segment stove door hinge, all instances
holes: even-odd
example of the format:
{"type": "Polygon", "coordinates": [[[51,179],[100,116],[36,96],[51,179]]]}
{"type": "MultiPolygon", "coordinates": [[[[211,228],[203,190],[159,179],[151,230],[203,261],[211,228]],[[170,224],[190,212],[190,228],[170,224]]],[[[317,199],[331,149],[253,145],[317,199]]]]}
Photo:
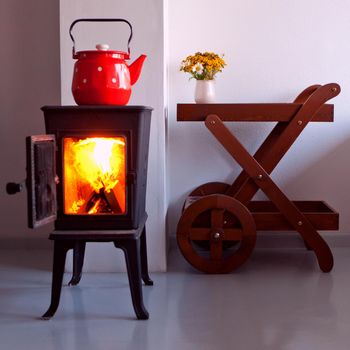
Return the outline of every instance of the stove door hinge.
{"type": "Polygon", "coordinates": [[[137,176],[136,172],[129,172],[127,175],[127,184],[130,185],[135,185],[137,181],[137,176]]]}

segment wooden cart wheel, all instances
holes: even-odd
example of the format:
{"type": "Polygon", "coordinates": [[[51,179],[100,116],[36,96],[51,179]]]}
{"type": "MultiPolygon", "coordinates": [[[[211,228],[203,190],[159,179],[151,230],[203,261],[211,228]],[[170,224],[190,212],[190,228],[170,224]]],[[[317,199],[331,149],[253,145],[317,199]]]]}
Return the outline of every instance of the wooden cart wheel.
{"type": "Polygon", "coordinates": [[[208,182],[194,189],[189,195],[190,196],[205,196],[213,194],[224,194],[230,186],[229,184],[221,182],[208,182]]]}
{"type": "MultiPolygon", "coordinates": [[[[199,186],[192,191],[186,199],[182,208],[182,213],[191,202],[199,198],[195,198],[201,196],[199,197],[215,194],[225,194],[230,186],[229,184],[221,182],[209,182],[199,186]]],[[[193,242],[199,247],[209,250],[210,248],[209,241],[198,241],[193,242]]],[[[223,249],[227,249],[238,243],[238,241],[230,241],[226,240],[223,244],[223,249]]]]}
{"type": "Polygon", "coordinates": [[[250,256],[254,248],[256,240],[256,232],[255,223],[251,213],[243,204],[231,197],[220,194],[212,194],[199,199],[190,205],[183,213],[179,221],[177,229],[177,241],[180,249],[186,260],[194,267],[203,272],[215,274],[220,273],[229,273],[243,264],[250,256]],[[240,244],[233,249],[223,250],[223,242],[228,241],[240,241],[240,244]],[[201,250],[193,243],[197,241],[205,241],[209,242],[210,250],[201,250]],[[210,218],[209,222],[198,222],[197,218],[206,212],[209,212],[210,218]],[[227,214],[234,217],[235,227],[226,222],[225,218],[227,214]]]}
{"type": "Polygon", "coordinates": [[[228,189],[230,185],[226,183],[220,182],[208,182],[195,188],[188,196],[185,201],[182,208],[182,212],[185,212],[184,211],[191,201],[191,197],[200,197],[209,195],[214,194],[225,194],[226,190],[228,189]]]}

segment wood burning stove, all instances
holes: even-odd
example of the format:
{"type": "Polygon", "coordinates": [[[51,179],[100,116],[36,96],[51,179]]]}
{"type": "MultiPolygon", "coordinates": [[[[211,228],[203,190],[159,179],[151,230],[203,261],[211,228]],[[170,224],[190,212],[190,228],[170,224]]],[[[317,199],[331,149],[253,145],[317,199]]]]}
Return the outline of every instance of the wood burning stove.
{"type": "Polygon", "coordinates": [[[142,106],[65,106],[53,107],[43,107],[47,135],[33,136],[27,139],[28,162],[27,171],[27,185],[29,193],[29,226],[33,228],[54,221],[56,230],[76,230],[131,229],[136,228],[145,212],[145,202],[151,108],[142,106]]]}
{"type": "MultiPolygon", "coordinates": [[[[47,106],[43,108],[47,135],[32,136],[27,138],[27,178],[26,183],[28,190],[28,224],[32,229],[51,222],[55,223],[55,230],[49,237],[55,241],[51,305],[43,317],[46,319],[52,317],[56,311],[59,303],[66,254],[69,249],[73,249],[73,276],[69,284],[74,285],[79,283],[81,276],[86,242],[112,242],[125,253],[126,262],[133,305],[138,319],[148,319],[148,313],[143,304],[142,295],[141,278],[147,286],[154,284],[148,276],[145,223],[147,216],[145,209],[149,139],[152,108],[143,106],[47,106]]],[[[21,184],[9,183],[7,187],[8,193],[13,194],[21,190],[21,184]]]]}

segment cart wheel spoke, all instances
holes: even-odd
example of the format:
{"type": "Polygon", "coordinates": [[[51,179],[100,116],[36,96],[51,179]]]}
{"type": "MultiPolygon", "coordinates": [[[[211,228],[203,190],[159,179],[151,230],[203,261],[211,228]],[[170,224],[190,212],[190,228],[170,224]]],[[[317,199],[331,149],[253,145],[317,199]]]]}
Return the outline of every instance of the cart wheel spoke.
{"type": "Polygon", "coordinates": [[[224,231],[223,240],[228,241],[241,241],[243,238],[243,233],[241,229],[224,229],[224,231]]]}
{"type": "MultiPolygon", "coordinates": [[[[210,228],[190,228],[189,231],[189,236],[190,240],[195,241],[210,241],[211,237],[210,234],[213,230],[210,228]]],[[[223,230],[223,235],[222,240],[225,241],[241,241],[243,236],[242,230],[240,229],[234,229],[229,228],[223,230]]]]}
{"type": "Polygon", "coordinates": [[[212,241],[210,245],[210,256],[212,260],[218,260],[222,258],[223,248],[223,246],[222,241],[212,241]]]}
{"type": "Polygon", "coordinates": [[[217,210],[213,209],[215,210],[211,210],[211,226],[214,230],[217,228],[222,228],[223,226],[223,222],[224,210],[217,210]]]}

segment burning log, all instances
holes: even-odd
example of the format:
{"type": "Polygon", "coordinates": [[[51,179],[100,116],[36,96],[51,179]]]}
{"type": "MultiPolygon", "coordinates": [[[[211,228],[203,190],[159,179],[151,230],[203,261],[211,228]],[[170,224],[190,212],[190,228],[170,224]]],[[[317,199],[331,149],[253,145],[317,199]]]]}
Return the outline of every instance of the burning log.
{"type": "Polygon", "coordinates": [[[121,213],[122,210],[114,193],[113,190],[107,192],[103,186],[99,191],[100,192],[93,191],[89,199],[86,204],[85,209],[85,213],[91,214],[98,213],[121,213]]]}

